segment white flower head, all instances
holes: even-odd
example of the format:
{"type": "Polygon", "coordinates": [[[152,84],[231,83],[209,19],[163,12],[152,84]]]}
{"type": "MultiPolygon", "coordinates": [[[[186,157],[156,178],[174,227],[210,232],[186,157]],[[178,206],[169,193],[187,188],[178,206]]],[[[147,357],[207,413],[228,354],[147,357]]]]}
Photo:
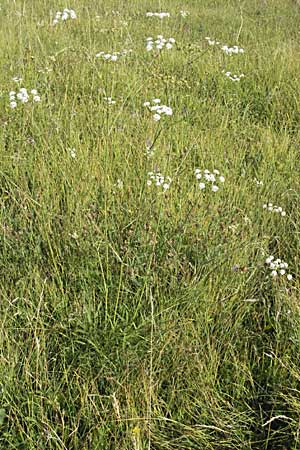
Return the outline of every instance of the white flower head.
{"type": "Polygon", "coordinates": [[[163,50],[165,48],[168,50],[172,49],[174,44],[175,44],[176,40],[172,37],[168,39],[164,38],[163,35],[157,35],[156,39],[151,38],[153,37],[148,37],[146,40],[146,50],[151,52],[154,48],[159,51],[163,50]]]}
{"type": "Polygon", "coordinates": [[[211,186],[211,190],[216,193],[220,188],[218,184],[219,183],[223,183],[225,182],[225,178],[222,174],[221,176],[219,170],[215,169],[211,172],[207,169],[202,170],[198,168],[197,167],[194,171],[196,180],[200,180],[203,176],[204,180],[198,185],[200,189],[201,190],[205,189],[207,184],[211,186]]]}
{"type": "Polygon", "coordinates": [[[148,176],[147,185],[150,186],[154,184],[157,188],[161,187],[163,191],[169,190],[172,179],[168,176],[166,177],[159,172],[155,171],[156,172],[148,172],[148,176]]]}
{"type": "Polygon", "coordinates": [[[76,149],[74,148],[69,148],[68,150],[70,155],[72,159],[75,159],[77,156],[76,149]]]}
{"type": "Polygon", "coordinates": [[[270,271],[270,275],[273,277],[277,277],[278,276],[283,277],[285,276],[285,274],[288,281],[291,281],[293,275],[289,274],[286,275],[286,273],[286,269],[288,268],[288,264],[280,259],[280,258],[275,259],[273,255],[270,256],[265,259],[265,262],[268,267],[270,271]]]}
{"type": "Polygon", "coordinates": [[[26,88],[22,87],[17,92],[15,91],[10,91],[9,94],[10,106],[12,109],[16,108],[19,104],[23,104],[33,102],[37,102],[41,100],[41,99],[36,89],[33,89],[29,92],[26,88]]]}
{"type": "Polygon", "coordinates": [[[152,105],[151,102],[147,101],[143,103],[143,106],[148,107],[148,109],[152,112],[154,112],[153,116],[153,120],[157,122],[161,120],[162,116],[170,116],[174,113],[171,107],[166,105],[162,105],[160,98],[156,98],[152,100],[152,105]]]}

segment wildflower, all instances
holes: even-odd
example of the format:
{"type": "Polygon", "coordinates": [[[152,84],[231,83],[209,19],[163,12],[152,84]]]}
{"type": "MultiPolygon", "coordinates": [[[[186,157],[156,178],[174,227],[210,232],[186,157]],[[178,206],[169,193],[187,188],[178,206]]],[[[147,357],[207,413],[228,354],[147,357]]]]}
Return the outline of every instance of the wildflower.
{"type": "Polygon", "coordinates": [[[270,256],[265,259],[265,262],[270,270],[270,276],[274,278],[278,276],[282,276],[286,275],[287,279],[289,281],[293,280],[292,279],[292,275],[290,274],[286,274],[286,269],[288,268],[288,264],[280,259],[280,258],[275,259],[273,255],[270,256]]]}
{"type": "Polygon", "coordinates": [[[60,21],[64,22],[70,19],[74,20],[75,18],[76,20],[77,16],[74,10],[66,8],[62,11],[64,12],[59,11],[57,12],[53,21],[53,25],[57,25],[60,21]]]}
{"type": "Polygon", "coordinates": [[[263,185],[263,181],[259,180],[256,178],[254,178],[254,182],[255,182],[257,186],[262,186],[263,185]]]}
{"type": "Polygon", "coordinates": [[[210,37],[206,37],[204,38],[208,41],[207,42],[210,46],[219,45],[220,45],[220,42],[214,39],[211,39],[210,37]]]}
{"type": "Polygon", "coordinates": [[[103,60],[115,62],[121,57],[126,55],[132,52],[132,49],[123,49],[123,50],[119,52],[108,53],[102,52],[104,51],[99,52],[95,55],[97,59],[98,58],[102,58],[103,60]]]}
{"type": "Polygon", "coordinates": [[[168,39],[164,38],[163,35],[158,35],[156,40],[155,41],[152,37],[148,37],[146,40],[146,50],[148,51],[152,51],[156,46],[156,50],[161,50],[164,48],[168,49],[168,50],[172,49],[176,41],[172,37],[168,39]]]}
{"type": "Polygon", "coordinates": [[[224,45],[220,48],[228,55],[237,54],[241,53],[240,54],[244,53],[244,49],[237,46],[236,45],[232,47],[228,47],[227,45],[224,45]]]}
{"type": "Polygon", "coordinates": [[[189,14],[189,12],[184,10],[182,10],[181,9],[180,14],[183,18],[186,18],[189,14]]]}
{"type": "Polygon", "coordinates": [[[146,108],[147,106],[151,112],[154,112],[153,117],[154,121],[159,121],[163,115],[170,116],[174,113],[171,107],[165,105],[161,105],[161,100],[157,98],[156,98],[152,100],[153,105],[151,107],[151,103],[148,101],[143,104],[146,108]]]}
{"type": "Polygon", "coordinates": [[[20,88],[18,92],[14,91],[10,91],[9,93],[10,107],[13,109],[17,107],[18,105],[18,101],[21,103],[28,103],[31,99],[33,103],[34,102],[39,102],[41,99],[36,89],[32,89],[29,94],[26,88],[20,88]]]}
{"type": "Polygon", "coordinates": [[[206,189],[207,184],[211,184],[211,189],[213,192],[217,192],[219,190],[219,186],[215,183],[224,183],[225,181],[224,175],[220,175],[220,174],[219,170],[215,169],[211,173],[207,168],[203,171],[198,168],[196,168],[194,172],[197,180],[204,178],[204,180],[199,183],[198,186],[200,190],[202,190],[206,189]]]}
{"type": "Polygon", "coordinates": [[[104,97],[104,99],[107,103],[108,105],[112,105],[116,104],[116,101],[111,98],[113,97],[104,97]]]}
{"type": "Polygon", "coordinates": [[[148,176],[147,185],[149,186],[154,185],[158,187],[162,187],[163,191],[164,191],[168,190],[172,181],[170,177],[169,176],[165,177],[159,172],[155,171],[157,172],[148,172],[148,176]]]}
{"type": "Polygon", "coordinates": [[[117,181],[115,185],[119,190],[122,190],[123,188],[123,181],[121,179],[117,179],[117,181]]]}
{"type": "Polygon", "coordinates": [[[72,159],[75,159],[77,155],[76,153],[76,149],[74,148],[69,148],[68,150],[70,155],[72,159]]]}
{"type": "Polygon", "coordinates": [[[233,74],[232,73],[228,71],[229,72],[226,72],[222,71],[224,72],[226,77],[230,79],[232,81],[237,81],[237,82],[241,80],[242,77],[243,79],[245,75],[243,73],[239,74],[241,75],[233,74]]]}
{"type": "Polygon", "coordinates": [[[146,15],[146,17],[157,17],[161,19],[165,18],[166,17],[170,17],[170,13],[166,12],[157,12],[155,13],[151,12],[147,12],[146,15]]]}
{"type": "Polygon", "coordinates": [[[286,213],[283,209],[283,208],[276,205],[273,205],[273,203],[263,204],[263,209],[265,209],[269,211],[270,212],[278,213],[279,214],[283,217],[287,216],[286,215],[286,213]]]}

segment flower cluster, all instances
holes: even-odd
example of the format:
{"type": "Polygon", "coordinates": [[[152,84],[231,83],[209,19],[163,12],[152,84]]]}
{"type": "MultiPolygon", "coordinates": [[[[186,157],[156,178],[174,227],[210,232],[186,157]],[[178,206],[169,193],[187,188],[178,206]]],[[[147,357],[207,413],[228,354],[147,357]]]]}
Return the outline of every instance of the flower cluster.
{"type": "Polygon", "coordinates": [[[283,209],[283,208],[276,205],[273,205],[273,203],[263,204],[263,209],[267,209],[268,211],[277,213],[281,215],[282,217],[286,216],[286,212],[283,209]]]}
{"type": "Polygon", "coordinates": [[[181,9],[180,14],[183,18],[186,18],[190,13],[188,11],[182,10],[181,9]]]}
{"type": "Polygon", "coordinates": [[[170,17],[170,13],[166,12],[157,12],[155,13],[151,12],[147,12],[146,15],[146,17],[160,17],[158,18],[162,19],[166,17],[170,17]]]}
{"type": "Polygon", "coordinates": [[[143,106],[148,107],[151,112],[154,112],[153,118],[156,122],[160,120],[162,115],[170,116],[174,113],[173,112],[171,107],[165,105],[161,105],[161,100],[157,98],[152,100],[153,103],[152,107],[150,102],[148,101],[143,104],[143,106]]]}
{"type": "Polygon", "coordinates": [[[34,102],[38,102],[41,100],[36,89],[32,89],[29,94],[26,88],[21,88],[20,87],[19,92],[12,91],[9,93],[10,107],[13,109],[17,107],[17,100],[21,103],[27,103],[31,100],[34,102]]]}
{"type": "Polygon", "coordinates": [[[228,47],[227,45],[223,45],[221,48],[226,54],[230,55],[235,54],[244,53],[244,49],[237,46],[236,45],[232,47],[228,47]]]}
{"type": "Polygon", "coordinates": [[[259,186],[263,186],[263,181],[261,180],[256,179],[258,178],[254,178],[254,180],[253,180],[256,185],[259,186]]]}
{"type": "Polygon", "coordinates": [[[107,103],[108,105],[112,105],[116,104],[116,101],[111,98],[113,97],[104,97],[104,99],[107,103]]]}
{"type": "Polygon", "coordinates": [[[71,9],[66,8],[62,11],[64,12],[59,11],[56,13],[55,18],[53,21],[53,25],[57,25],[61,20],[62,22],[71,19],[76,19],[77,17],[75,11],[71,9]]]}
{"type": "Polygon", "coordinates": [[[146,40],[146,50],[148,51],[152,51],[155,46],[157,50],[161,50],[165,48],[169,50],[173,48],[174,43],[176,42],[174,38],[165,39],[162,35],[158,35],[156,40],[154,41],[152,37],[148,37],[146,40]]]}
{"type": "Polygon", "coordinates": [[[266,260],[265,262],[268,266],[271,272],[271,276],[273,277],[277,277],[279,275],[286,275],[289,282],[293,278],[291,274],[286,274],[286,269],[288,268],[288,264],[280,259],[279,258],[275,260],[274,256],[269,256],[266,260]]]}
{"type": "Polygon", "coordinates": [[[239,80],[245,76],[242,72],[240,75],[232,74],[230,71],[226,72],[222,71],[224,72],[226,77],[230,79],[232,81],[241,81],[239,80]]]}
{"type": "MultiPolygon", "coordinates": [[[[239,47],[236,45],[232,47],[228,47],[227,45],[222,45],[221,48],[225,53],[229,55],[236,54],[240,54],[244,53],[244,49],[239,47]]],[[[210,46],[219,45],[221,45],[221,43],[215,39],[211,39],[210,37],[205,37],[205,38],[207,42],[210,46]]]]}
{"type": "Polygon", "coordinates": [[[147,185],[150,186],[154,184],[155,186],[159,187],[161,186],[165,192],[169,188],[172,180],[171,179],[169,176],[165,177],[159,172],[148,172],[148,176],[147,185]]]}
{"type": "Polygon", "coordinates": [[[77,153],[75,148],[68,148],[68,151],[71,158],[74,159],[77,157],[77,153]]]}
{"type": "Polygon", "coordinates": [[[210,182],[212,192],[216,192],[219,190],[219,186],[215,183],[219,182],[224,184],[225,180],[224,176],[220,175],[220,174],[219,170],[215,169],[211,172],[207,169],[203,170],[202,172],[199,168],[195,168],[195,175],[197,180],[203,179],[204,180],[199,183],[199,188],[202,190],[206,188],[206,184],[210,182]]]}
{"type": "Polygon", "coordinates": [[[207,39],[208,44],[212,46],[216,45],[220,45],[220,42],[214,39],[212,39],[209,37],[205,37],[206,41],[207,39]]]}
{"type": "Polygon", "coordinates": [[[95,55],[97,59],[98,58],[102,58],[104,60],[116,62],[119,58],[128,54],[132,52],[132,49],[127,50],[125,49],[120,52],[106,53],[103,51],[100,52],[95,55]]]}

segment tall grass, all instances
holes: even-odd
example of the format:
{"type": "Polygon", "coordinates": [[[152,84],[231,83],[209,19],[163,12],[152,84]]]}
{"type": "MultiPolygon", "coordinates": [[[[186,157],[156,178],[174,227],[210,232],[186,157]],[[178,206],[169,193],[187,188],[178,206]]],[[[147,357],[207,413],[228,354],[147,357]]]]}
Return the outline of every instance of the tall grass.
{"type": "Polygon", "coordinates": [[[0,449],[108,450],[273,449],[300,449],[300,409],[299,230],[299,136],[300,63],[298,41],[300,9],[293,1],[215,1],[141,0],[132,2],[77,0],[68,6],[57,1],[2,0],[0,14],[1,83],[0,90],[0,223],[1,227],[0,338],[0,449]],[[193,171],[197,168],[219,169],[226,181],[217,193],[199,191],[193,171]],[[38,89],[42,102],[10,109],[8,93],[21,86],[38,89]],[[289,263],[293,281],[268,279],[265,258],[272,254],[289,263]],[[159,34],[177,39],[175,48],[155,56],[145,51],[146,37],[159,34]],[[173,108],[173,116],[155,123],[142,103],[156,97],[173,108]],[[147,186],[147,173],[156,169],[173,180],[167,192],[147,186]],[[243,55],[226,56],[219,48],[207,45],[206,36],[246,49],[243,55]],[[113,64],[94,57],[98,51],[118,51],[131,48],[134,52],[113,64]],[[78,19],[52,27],[54,14],[66,6],[75,9],[78,19]],[[262,205],[270,201],[285,208],[286,218],[263,210],[262,205]],[[246,74],[239,84],[226,79],[222,70],[246,74]],[[163,20],[145,17],[147,11],[168,11],[172,16],[163,20]],[[117,104],[108,106],[102,97],[112,96],[117,104]],[[190,14],[185,19],[178,13],[185,8],[190,14]],[[18,84],[11,79],[17,75],[23,79],[18,84]]]}

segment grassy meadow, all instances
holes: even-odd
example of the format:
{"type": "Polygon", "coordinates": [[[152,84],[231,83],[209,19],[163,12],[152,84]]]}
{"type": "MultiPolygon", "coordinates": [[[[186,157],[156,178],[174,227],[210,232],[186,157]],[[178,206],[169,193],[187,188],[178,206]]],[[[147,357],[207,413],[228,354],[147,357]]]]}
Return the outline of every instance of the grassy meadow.
{"type": "Polygon", "coordinates": [[[300,294],[299,271],[300,245],[300,6],[293,0],[73,0],[69,5],[59,0],[0,0],[0,449],[23,450],[300,450],[300,294]],[[161,34],[172,45],[146,50],[146,43],[161,34]],[[76,18],[52,22],[65,7],[75,10],[76,18]],[[173,110],[152,110],[154,98],[173,110]],[[146,12],[169,12],[169,17],[146,16],[146,12]],[[225,45],[245,51],[229,54],[221,47],[225,45]]]}

